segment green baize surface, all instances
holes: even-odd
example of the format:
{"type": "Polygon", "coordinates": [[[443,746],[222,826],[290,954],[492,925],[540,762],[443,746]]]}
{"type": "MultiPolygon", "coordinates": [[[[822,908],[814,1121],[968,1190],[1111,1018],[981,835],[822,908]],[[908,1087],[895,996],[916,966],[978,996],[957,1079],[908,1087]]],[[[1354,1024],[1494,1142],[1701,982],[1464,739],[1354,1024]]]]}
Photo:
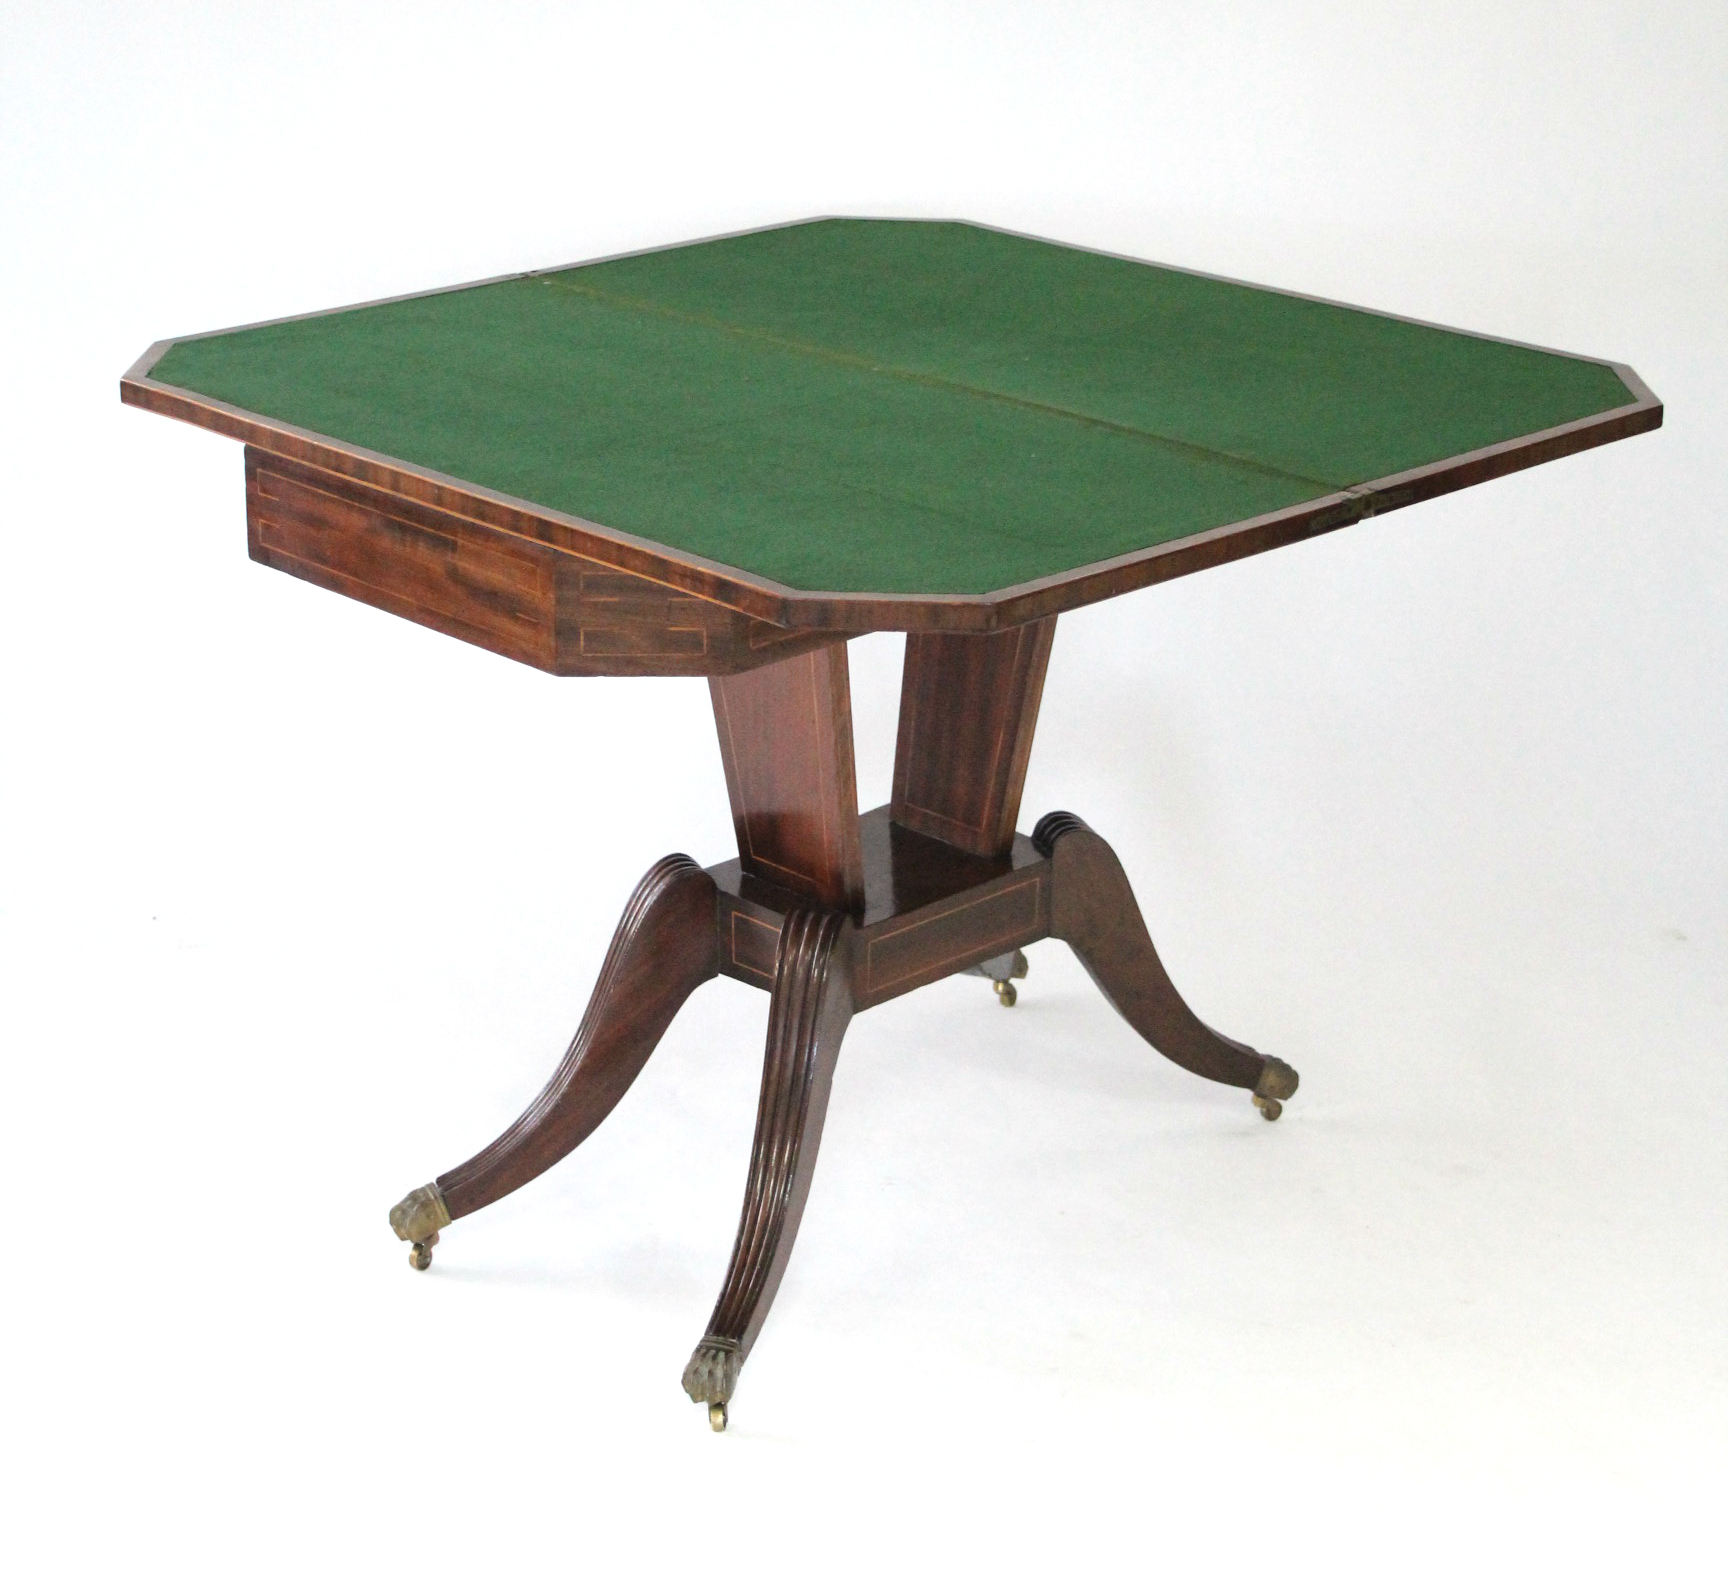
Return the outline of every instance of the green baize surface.
{"type": "Polygon", "coordinates": [[[1627,404],[1633,397],[1608,366],[960,224],[832,219],[178,343],[151,371],[156,380],[809,591],[981,594],[1155,545],[1627,404]]]}

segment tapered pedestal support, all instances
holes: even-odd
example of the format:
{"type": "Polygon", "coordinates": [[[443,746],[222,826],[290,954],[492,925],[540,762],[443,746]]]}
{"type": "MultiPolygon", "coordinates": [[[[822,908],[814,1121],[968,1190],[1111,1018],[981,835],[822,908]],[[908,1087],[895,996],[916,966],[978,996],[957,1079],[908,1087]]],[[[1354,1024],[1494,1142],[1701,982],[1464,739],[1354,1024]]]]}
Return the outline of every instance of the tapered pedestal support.
{"type": "Polygon", "coordinates": [[[856,809],[844,644],[828,645],[750,673],[711,680],[740,857],[704,871],[680,854],[659,862],[640,883],[618,927],[584,1020],[556,1073],[519,1120],[484,1151],[403,1199],[390,1222],[423,1270],[444,1227],[534,1178],[580,1143],[618,1103],[691,991],[721,973],[771,992],[756,1129],[737,1236],[717,1304],[683,1375],[683,1387],[724,1431],[742,1367],[759,1334],[787,1266],[810,1187],[840,1044],[854,1014],[956,973],[985,974],[1010,1006],[1029,944],[1053,935],[1069,944],[1113,1006],[1151,1045],[1194,1074],[1249,1091],[1265,1116],[1275,1119],[1298,1081],[1289,1065],[1211,1030],[1190,1010],[1166,975],[1119,862],[1107,844],[1072,814],[1046,815],[1029,840],[1014,828],[1053,623],[998,634],[929,636],[909,645],[893,804],[860,817],[856,809]]]}

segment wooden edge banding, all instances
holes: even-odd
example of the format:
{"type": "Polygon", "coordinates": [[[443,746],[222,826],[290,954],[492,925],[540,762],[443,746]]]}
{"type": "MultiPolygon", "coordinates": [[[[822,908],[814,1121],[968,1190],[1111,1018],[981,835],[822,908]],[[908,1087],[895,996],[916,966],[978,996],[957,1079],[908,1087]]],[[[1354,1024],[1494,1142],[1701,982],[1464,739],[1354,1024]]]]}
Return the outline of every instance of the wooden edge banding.
{"type": "Polygon", "coordinates": [[[122,402],[169,416],[447,510],[456,511],[702,597],[779,627],[855,635],[877,630],[992,632],[1318,535],[1426,499],[1660,427],[1663,405],[1627,365],[1608,363],[1636,399],[1620,407],[1170,542],[981,594],[953,596],[796,590],[775,580],[483,487],[156,381],[147,373],[174,342],[155,342],[120,381],[122,402]]]}
{"type": "Polygon", "coordinates": [[[833,221],[915,219],[924,223],[958,225],[1204,280],[1359,313],[1391,321],[1584,362],[1600,363],[1621,372],[1626,366],[1611,361],[1312,294],[1123,253],[961,216],[865,216],[819,213],[771,223],[688,238],[450,284],[208,330],[158,341],[127,372],[128,377],[143,378],[166,349],[176,344],[421,299],[663,253],[718,242],[833,221]]]}
{"type": "MultiPolygon", "coordinates": [[[[734,609],[779,627],[807,629],[810,625],[789,614],[788,600],[797,593],[784,586],[687,552],[499,492],[144,377],[126,376],[121,381],[122,402],[221,433],[268,452],[512,532],[734,609]]],[[[158,343],[138,363],[155,362],[170,344],[158,343]]],[[[869,629],[847,627],[847,634],[869,629]]]]}
{"type": "MultiPolygon", "coordinates": [[[[1502,443],[1157,546],[977,596],[925,596],[915,598],[828,593],[801,595],[787,609],[812,626],[842,628],[859,609],[869,611],[878,630],[981,632],[1000,630],[1314,537],[1427,499],[1661,427],[1663,405],[1652,395],[1606,413],[1502,443]]],[[[1615,364],[1616,371],[1636,390],[1648,391],[1630,370],[1615,364]]]]}
{"type": "Polygon", "coordinates": [[[730,676],[836,642],[832,635],[775,627],[662,582],[609,566],[527,535],[249,445],[244,448],[249,546],[254,561],[557,675],[730,676]]]}

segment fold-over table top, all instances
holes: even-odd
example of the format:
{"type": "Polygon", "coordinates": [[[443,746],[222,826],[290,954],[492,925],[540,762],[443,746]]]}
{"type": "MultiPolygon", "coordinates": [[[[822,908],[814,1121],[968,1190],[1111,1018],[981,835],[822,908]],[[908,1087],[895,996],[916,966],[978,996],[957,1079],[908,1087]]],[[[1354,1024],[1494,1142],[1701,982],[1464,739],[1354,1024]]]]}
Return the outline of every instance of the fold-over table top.
{"type": "Polygon", "coordinates": [[[393,488],[457,489],[580,529],[585,555],[616,545],[619,564],[785,623],[918,627],[1019,620],[1317,531],[1660,423],[1661,406],[1628,368],[959,223],[825,219],[162,344],[128,376],[129,396],[270,447],[286,437],[307,457],[356,471],[387,464],[393,488]]]}

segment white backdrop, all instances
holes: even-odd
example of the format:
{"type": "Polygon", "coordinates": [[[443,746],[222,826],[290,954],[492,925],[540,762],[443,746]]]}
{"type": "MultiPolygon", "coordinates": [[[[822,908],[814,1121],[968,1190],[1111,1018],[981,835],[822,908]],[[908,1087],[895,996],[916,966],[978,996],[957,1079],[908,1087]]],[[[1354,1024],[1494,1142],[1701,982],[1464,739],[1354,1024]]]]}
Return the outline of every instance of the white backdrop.
{"type": "MultiPolygon", "coordinates": [[[[1723,427],[1728,398],[1728,15],[1720,4],[1252,4],[453,5],[39,6],[0,22],[0,268],[4,273],[4,1147],[7,1217],[1,1549],[20,1580],[534,1578],[946,1577],[1407,1579],[1611,1574],[1698,1579],[1728,1463],[1728,850],[1723,427]],[[1304,1086],[1277,1126],[1141,1048],[1057,944],[1037,948],[1019,1008],[1004,1014],[979,981],[948,981],[852,1026],[798,1254],[721,1440],[677,1386],[726,1264],[747,1158],[766,999],[729,981],[699,992],[624,1105],[580,1153],[524,1192],[447,1233],[429,1275],[411,1274],[383,1213],[508,1122],[562,1050],[630,886],[666,850],[724,858],[732,842],[705,689],[698,680],[556,681],[249,564],[237,445],[119,406],[117,377],[152,339],[795,217],[833,212],[966,217],[1632,363],[1669,405],[1663,431],[1061,619],[1023,818],[1072,807],[1117,844],[1178,982],[1208,1021],[1297,1064],[1304,1086]]],[[[900,641],[853,645],[862,803],[887,797],[900,641]]]]}

